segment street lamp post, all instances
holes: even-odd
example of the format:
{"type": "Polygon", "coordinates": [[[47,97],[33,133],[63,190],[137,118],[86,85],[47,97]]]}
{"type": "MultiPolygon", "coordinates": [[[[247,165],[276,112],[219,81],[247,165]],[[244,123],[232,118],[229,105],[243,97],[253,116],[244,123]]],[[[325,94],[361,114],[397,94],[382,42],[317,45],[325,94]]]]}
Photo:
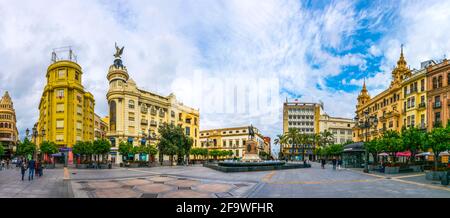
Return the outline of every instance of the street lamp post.
{"type": "MultiPolygon", "coordinates": [[[[364,130],[365,130],[365,143],[369,142],[368,141],[368,133],[371,128],[376,128],[378,123],[378,119],[376,115],[369,115],[369,111],[368,110],[364,110],[366,111],[363,111],[362,117],[360,117],[357,115],[355,116],[355,120],[357,124],[358,127],[364,130]]],[[[368,150],[365,145],[365,167],[364,171],[365,173],[369,173],[368,165],[369,163],[369,157],[368,150]]]]}

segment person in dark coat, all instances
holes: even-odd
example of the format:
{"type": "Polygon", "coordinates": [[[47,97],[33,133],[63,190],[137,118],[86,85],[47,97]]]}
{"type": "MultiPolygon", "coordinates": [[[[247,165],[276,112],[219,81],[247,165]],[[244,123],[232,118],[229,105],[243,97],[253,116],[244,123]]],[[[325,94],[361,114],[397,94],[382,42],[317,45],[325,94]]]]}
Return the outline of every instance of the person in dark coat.
{"type": "Polygon", "coordinates": [[[28,179],[29,181],[34,179],[35,166],[35,162],[36,163],[34,159],[31,159],[28,163],[29,176],[28,179]]]}
{"type": "Polygon", "coordinates": [[[322,158],[321,161],[321,165],[322,169],[325,169],[325,166],[326,162],[324,158],[322,158]]]}
{"type": "Polygon", "coordinates": [[[337,162],[336,158],[333,158],[332,162],[333,168],[333,170],[336,170],[336,166],[337,162]]]}
{"type": "Polygon", "coordinates": [[[27,165],[26,165],[25,161],[21,160],[20,163],[21,174],[22,176],[22,181],[24,180],[24,176],[27,169],[27,165]]]}

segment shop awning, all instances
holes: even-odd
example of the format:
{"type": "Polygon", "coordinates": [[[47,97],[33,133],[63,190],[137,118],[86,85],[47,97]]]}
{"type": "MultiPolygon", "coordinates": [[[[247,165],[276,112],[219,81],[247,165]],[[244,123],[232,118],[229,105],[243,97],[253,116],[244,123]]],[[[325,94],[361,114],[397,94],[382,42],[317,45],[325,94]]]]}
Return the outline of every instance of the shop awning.
{"type": "Polygon", "coordinates": [[[438,155],[441,156],[450,156],[449,152],[447,151],[443,151],[445,152],[442,152],[438,155]]]}
{"type": "Polygon", "coordinates": [[[406,151],[402,152],[397,152],[396,155],[398,157],[410,157],[411,156],[411,152],[409,151],[406,151]]]}
{"type": "Polygon", "coordinates": [[[432,155],[432,156],[434,155],[430,152],[423,152],[415,155],[418,156],[427,156],[432,155]]]}

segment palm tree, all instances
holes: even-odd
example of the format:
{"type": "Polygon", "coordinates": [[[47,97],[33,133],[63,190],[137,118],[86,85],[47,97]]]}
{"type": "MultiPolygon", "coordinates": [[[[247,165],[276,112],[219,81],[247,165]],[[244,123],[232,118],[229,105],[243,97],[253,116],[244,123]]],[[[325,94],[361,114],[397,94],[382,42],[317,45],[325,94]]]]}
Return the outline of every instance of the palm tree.
{"type": "Polygon", "coordinates": [[[286,142],[291,145],[291,147],[292,151],[290,155],[290,159],[292,159],[292,156],[295,150],[293,149],[297,149],[299,145],[300,145],[302,141],[302,137],[298,129],[296,128],[289,128],[288,131],[285,136],[286,138],[286,142]]]}

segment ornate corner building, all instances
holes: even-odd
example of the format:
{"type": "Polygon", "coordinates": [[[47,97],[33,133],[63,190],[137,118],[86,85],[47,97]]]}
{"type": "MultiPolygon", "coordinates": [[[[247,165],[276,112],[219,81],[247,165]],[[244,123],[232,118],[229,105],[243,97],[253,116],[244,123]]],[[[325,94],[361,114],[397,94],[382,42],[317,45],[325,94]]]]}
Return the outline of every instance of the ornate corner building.
{"type": "Polygon", "coordinates": [[[109,106],[109,130],[106,137],[111,141],[112,147],[111,160],[116,163],[121,163],[122,159],[120,154],[117,151],[120,142],[127,142],[137,146],[148,143],[155,144],[157,141],[158,131],[158,127],[164,123],[177,125],[183,128],[186,135],[190,136],[193,140],[193,147],[197,147],[200,145],[199,138],[199,110],[184,105],[176,99],[175,95],[164,96],[143,90],[138,88],[134,80],[130,78],[127,69],[123,64],[120,56],[123,52],[123,48],[116,53],[114,63],[109,68],[107,76],[109,83],[109,89],[106,96],[109,106]]]}
{"type": "Polygon", "coordinates": [[[35,141],[38,146],[44,141],[50,141],[54,142],[60,147],[60,151],[67,152],[68,163],[71,163],[73,159],[71,148],[77,141],[90,141],[94,140],[94,107],[95,103],[93,95],[85,90],[82,84],[82,78],[83,72],[81,66],[77,64],[73,58],[72,50],[70,50],[70,57],[66,58],[56,59],[56,53],[53,52],[53,63],[48,67],[46,75],[47,83],[44,89],[39,105],[39,119],[36,126],[35,141]]]}
{"type": "Polygon", "coordinates": [[[16,125],[16,117],[14,108],[13,103],[10,96],[7,90],[4,95],[0,101],[0,141],[1,145],[5,147],[5,152],[4,157],[11,158],[13,152],[18,141],[18,131],[16,125]]]}
{"type": "Polygon", "coordinates": [[[395,68],[392,72],[392,80],[389,88],[372,98],[370,96],[367,90],[365,82],[361,91],[357,98],[356,113],[359,117],[363,117],[365,112],[378,118],[378,122],[377,126],[369,130],[364,130],[357,126],[353,127],[353,141],[358,142],[372,139],[380,136],[387,130],[392,130],[400,132],[403,127],[415,127],[424,130],[431,130],[434,126],[441,125],[445,126],[449,116],[448,101],[449,103],[449,88],[448,84],[450,68],[447,59],[439,64],[431,60],[422,62],[419,70],[409,69],[403,55],[403,49],[401,49],[400,57],[395,68]]]}

